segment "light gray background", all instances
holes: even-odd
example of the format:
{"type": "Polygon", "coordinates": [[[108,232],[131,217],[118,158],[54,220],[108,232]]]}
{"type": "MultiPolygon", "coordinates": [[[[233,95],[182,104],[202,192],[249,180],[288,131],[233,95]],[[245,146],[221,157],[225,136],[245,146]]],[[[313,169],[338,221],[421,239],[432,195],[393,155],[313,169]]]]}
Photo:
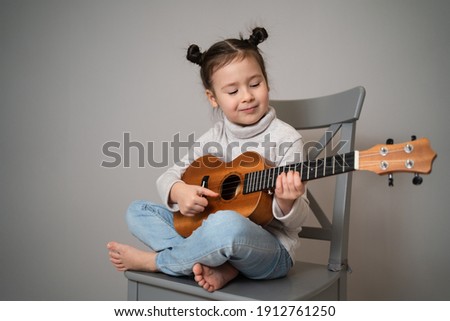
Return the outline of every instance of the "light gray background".
{"type": "MultiPolygon", "coordinates": [[[[412,175],[395,174],[395,187],[388,189],[387,178],[364,172],[355,173],[350,234],[350,262],[354,272],[349,277],[349,300],[405,300],[450,299],[449,214],[449,178],[450,62],[450,6],[448,1],[353,0],[329,1],[235,1],[150,1],[122,0],[50,1],[0,0],[0,230],[0,300],[126,300],[126,280],[110,266],[105,245],[110,239],[141,246],[128,232],[124,220],[124,211],[133,199],[158,200],[153,182],[165,168],[138,167],[137,150],[132,150],[131,168],[102,169],[101,162],[110,159],[101,154],[103,143],[110,141],[123,142],[123,132],[130,133],[131,140],[143,143],[154,142],[155,160],[161,160],[162,143],[171,141],[177,132],[184,141],[190,133],[202,134],[211,124],[211,112],[203,93],[197,67],[185,59],[185,50],[192,41],[205,48],[218,40],[244,33],[256,25],[266,26],[270,38],[261,46],[267,61],[272,98],[304,98],[333,93],[359,85],[365,86],[367,95],[357,133],[357,149],[366,149],[391,137],[398,142],[408,140],[411,134],[428,137],[438,154],[432,173],[419,188],[411,184],[412,175]]],[[[319,261],[326,257],[326,247],[303,242],[301,257],[319,261]]]]}

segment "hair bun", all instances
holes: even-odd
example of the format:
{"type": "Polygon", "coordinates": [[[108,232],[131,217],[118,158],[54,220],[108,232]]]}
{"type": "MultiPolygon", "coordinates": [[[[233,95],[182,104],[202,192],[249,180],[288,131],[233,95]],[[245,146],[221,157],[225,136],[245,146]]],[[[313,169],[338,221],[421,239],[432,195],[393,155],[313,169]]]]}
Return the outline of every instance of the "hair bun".
{"type": "Polygon", "coordinates": [[[254,28],[248,40],[248,42],[255,46],[256,46],[264,41],[268,38],[268,34],[265,28],[259,27],[255,28],[254,28]]]}
{"type": "Polygon", "coordinates": [[[188,47],[186,58],[193,63],[197,64],[197,65],[201,66],[203,61],[203,54],[198,46],[194,44],[193,44],[188,47]]]}

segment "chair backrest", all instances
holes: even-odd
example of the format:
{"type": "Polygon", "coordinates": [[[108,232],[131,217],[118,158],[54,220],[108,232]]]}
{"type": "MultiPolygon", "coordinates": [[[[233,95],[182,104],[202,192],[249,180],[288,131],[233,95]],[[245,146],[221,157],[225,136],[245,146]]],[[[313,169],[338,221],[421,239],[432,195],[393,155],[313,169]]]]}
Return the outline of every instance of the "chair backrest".
{"type": "MultiPolygon", "coordinates": [[[[356,123],[359,117],[365,96],[365,90],[362,86],[354,88],[337,94],[315,98],[296,100],[271,100],[271,105],[275,107],[278,118],[288,123],[298,130],[321,128],[328,128],[322,137],[308,153],[307,157],[311,160],[316,158],[321,152],[326,150],[326,146],[331,142],[338,132],[340,133],[340,141],[345,143],[338,153],[346,153],[354,150],[356,123]]],[[[351,194],[352,172],[337,175],[336,182],[332,218],[331,222],[309,190],[307,195],[312,209],[321,227],[311,227],[305,226],[299,236],[305,238],[309,238],[330,241],[330,249],[328,263],[328,269],[332,271],[339,271],[347,268],[349,221],[351,194]]]]}

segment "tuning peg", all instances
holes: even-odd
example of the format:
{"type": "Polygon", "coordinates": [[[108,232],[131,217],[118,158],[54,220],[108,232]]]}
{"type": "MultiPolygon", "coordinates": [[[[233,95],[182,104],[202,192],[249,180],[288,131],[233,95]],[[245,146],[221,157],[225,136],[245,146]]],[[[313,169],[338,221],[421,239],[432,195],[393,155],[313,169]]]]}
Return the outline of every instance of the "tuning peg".
{"type": "Polygon", "coordinates": [[[422,184],[423,180],[423,178],[417,173],[415,173],[413,178],[412,182],[414,185],[418,185],[422,184]]]}
{"type": "MultiPolygon", "coordinates": [[[[422,184],[423,180],[423,178],[418,174],[420,173],[415,173],[413,178],[412,182],[414,185],[418,185],[422,184]]],[[[412,141],[415,141],[417,139],[416,135],[412,135],[411,138],[412,141]]]]}
{"type": "MultiPolygon", "coordinates": [[[[394,181],[393,176],[393,175],[394,174],[390,173],[388,175],[388,186],[392,187],[393,185],[394,187],[393,179],[394,181]]],[[[394,142],[392,138],[389,138],[386,140],[386,144],[391,145],[394,143],[394,142]]]]}

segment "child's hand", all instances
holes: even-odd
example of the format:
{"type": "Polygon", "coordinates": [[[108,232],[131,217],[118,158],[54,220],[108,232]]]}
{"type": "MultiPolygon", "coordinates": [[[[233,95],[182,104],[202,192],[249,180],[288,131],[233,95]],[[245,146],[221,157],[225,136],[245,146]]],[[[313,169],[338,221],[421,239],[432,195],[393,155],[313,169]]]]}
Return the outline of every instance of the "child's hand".
{"type": "Polygon", "coordinates": [[[301,181],[300,177],[299,172],[295,171],[290,171],[287,173],[281,173],[278,177],[276,183],[275,198],[283,213],[285,214],[289,213],[295,200],[299,197],[305,193],[305,185],[301,181]]]}
{"type": "Polygon", "coordinates": [[[177,203],[182,214],[188,216],[193,216],[200,213],[204,211],[206,206],[208,205],[208,200],[203,196],[213,197],[217,197],[220,195],[215,192],[204,187],[192,185],[185,184],[185,183],[180,182],[173,185],[170,194],[170,201],[173,203],[177,203]]]}

